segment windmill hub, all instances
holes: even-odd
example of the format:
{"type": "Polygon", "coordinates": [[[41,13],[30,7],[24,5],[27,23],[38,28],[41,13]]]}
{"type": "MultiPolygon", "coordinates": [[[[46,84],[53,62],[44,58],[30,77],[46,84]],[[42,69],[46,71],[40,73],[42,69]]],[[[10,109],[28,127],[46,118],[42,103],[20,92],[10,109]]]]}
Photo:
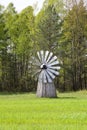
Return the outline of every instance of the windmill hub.
{"type": "Polygon", "coordinates": [[[44,64],[42,64],[40,68],[43,69],[47,69],[47,66],[44,64]]]}

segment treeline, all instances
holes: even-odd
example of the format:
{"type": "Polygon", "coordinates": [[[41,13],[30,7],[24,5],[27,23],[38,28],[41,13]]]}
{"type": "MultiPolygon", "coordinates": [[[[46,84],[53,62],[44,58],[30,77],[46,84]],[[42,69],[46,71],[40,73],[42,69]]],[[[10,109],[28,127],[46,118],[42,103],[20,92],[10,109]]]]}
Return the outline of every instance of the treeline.
{"type": "Polygon", "coordinates": [[[29,61],[31,60],[31,56],[37,54],[35,53],[39,50],[48,50],[53,52],[58,58],[60,62],[61,69],[60,70],[60,74],[55,80],[55,84],[57,89],[61,91],[66,91],[87,89],[87,8],[83,0],[80,0],[78,4],[76,0],[67,0],[67,2],[59,0],[45,0],[42,10],[37,14],[39,15],[34,15],[34,11],[33,7],[29,6],[27,7],[19,13],[17,13],[15,9],[13,4],[11,2],[5,9],[1,4],[0,7],[0,91],[35,91],[37,86],[37,81],[35,81],[30,72],[29,61]]]}

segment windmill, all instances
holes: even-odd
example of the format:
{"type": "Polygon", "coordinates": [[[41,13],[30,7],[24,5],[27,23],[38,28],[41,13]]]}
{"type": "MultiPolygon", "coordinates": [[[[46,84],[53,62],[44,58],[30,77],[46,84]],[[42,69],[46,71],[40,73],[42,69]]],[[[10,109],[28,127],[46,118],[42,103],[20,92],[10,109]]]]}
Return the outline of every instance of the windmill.
{"type": "Polygon", "coordinates": [[[34,73],[35,71],[34,75],[37,76],[38,80],[37,91],[36,95],[39,97],[57,97],[56,90],[56,88],[55,88],[53,80],[54,80],[55,76],[59,75],[59,74],[58,70],[60,69],[59,65],[59,61],[57,60],[57,56],[54,56],[52,52],[46,51],[45,51],[41,50],[43,51],[38,51],[36,57],[32,57],[32,69],[34,73]]]}

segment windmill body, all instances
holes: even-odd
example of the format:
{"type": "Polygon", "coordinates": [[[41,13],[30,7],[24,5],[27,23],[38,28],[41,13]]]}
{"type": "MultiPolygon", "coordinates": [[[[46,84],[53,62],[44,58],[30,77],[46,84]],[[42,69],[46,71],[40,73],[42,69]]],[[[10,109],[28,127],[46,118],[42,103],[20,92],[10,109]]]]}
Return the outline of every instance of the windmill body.
{"type": "Polygon", "coordinates": [[[55,88],[53,80],[54,80],[55,76],[59,75],[58,69],[59,70],[60,68],[58,64],[59,64],[59,63],[56,56],[54,56],[52,52],[46,51],[41,51],[37,52],[37,58],[34,58],[34,62],[33,66],[34,65],[36,69],[36,73],[35,73],[38,77],[37,93],[35,94],[39,97],[57,97],[56,90],[56,88],[55,88]]]}

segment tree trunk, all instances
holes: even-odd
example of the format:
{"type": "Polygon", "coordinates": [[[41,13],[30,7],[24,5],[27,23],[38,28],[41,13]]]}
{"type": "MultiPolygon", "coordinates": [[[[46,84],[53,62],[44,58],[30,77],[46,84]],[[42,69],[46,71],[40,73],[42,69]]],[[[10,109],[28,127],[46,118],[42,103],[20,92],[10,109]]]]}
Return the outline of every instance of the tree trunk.
{"type": "Polygon", "coordinates": [[[56,90],[56,89],[53,82],[51,83],[44,83],[40,81],[38,81],[37,91],[36,95],[38,96],[36,97],[45,97],[56,98],[57,97],[56,90]]]}

